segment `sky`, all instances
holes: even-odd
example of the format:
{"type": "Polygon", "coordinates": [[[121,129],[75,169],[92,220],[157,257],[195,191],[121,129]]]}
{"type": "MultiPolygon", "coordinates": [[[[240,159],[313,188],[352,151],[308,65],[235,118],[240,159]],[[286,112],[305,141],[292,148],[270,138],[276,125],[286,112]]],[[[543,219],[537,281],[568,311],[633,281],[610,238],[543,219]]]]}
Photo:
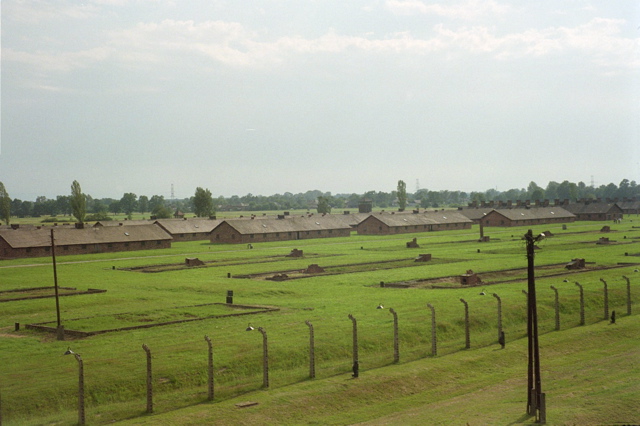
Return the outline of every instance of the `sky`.
{"type": "Polygon", "coordinates": [[[208,188],[214,196],[269,195],[318,189],[332,194],[395,190],[400,179],[406,182],[408,193],[417,189],[477,191],[526,188],[531,180],[544,188],[550,180],[606,184],[628,179],[640,182],[640,4],[637,0],[551,1],[450,0],[438,2],[422,0],[2,0],[0,180],[11,197],[34,201],[37,196],[69,195],[74,179],[94,198],[119,198],[128,191],[140,195],[190,198],[197,187],[208,188]]]}

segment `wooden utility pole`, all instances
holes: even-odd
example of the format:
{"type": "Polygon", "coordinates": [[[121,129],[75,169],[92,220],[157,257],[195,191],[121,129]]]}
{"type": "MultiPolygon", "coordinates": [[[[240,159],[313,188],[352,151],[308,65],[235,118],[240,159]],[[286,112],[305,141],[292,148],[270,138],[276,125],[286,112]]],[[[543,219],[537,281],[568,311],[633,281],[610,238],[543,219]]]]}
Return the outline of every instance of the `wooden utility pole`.
{"type": "Polygon", "coordinates": [[[56,305],[57,327],[57,340],[64,340],[64,330],[61,325],[61,320],[59,300],[58,282],[57,275],[57,268],[55,252],[55,246],[54,229],[52,228],[50,233],[51,237],[51,248],[53,269],[54,281],[54,289],[56,305]]]}
{"type": "Polygon", "coordinates": [[[528,290],[527,295],[528,317],[527,329],[528,341],[528,388],[527,395],[528,399],[527,408],[527,414],[536,416],[536,421],[540,423],[546,423],[546,408],[545,395],[541,389],[540,355],[539,354],[538,331],[537,306],[536,297],[534,266],[534,244],[545,236],[541,235],[534,238],[531,229],[525,235],[528,265],[528,290]]]}

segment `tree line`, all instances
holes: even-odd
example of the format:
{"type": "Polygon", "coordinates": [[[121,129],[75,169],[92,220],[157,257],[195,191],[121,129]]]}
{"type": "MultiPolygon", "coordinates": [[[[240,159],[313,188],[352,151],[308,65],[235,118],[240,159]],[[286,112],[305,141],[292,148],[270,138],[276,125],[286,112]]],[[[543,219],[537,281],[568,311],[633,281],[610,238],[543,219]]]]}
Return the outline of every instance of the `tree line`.
{"type": "Polygon", "coordinates": [[[243,196],[214,197],[209,189],[197,187],[192,197],[181,199],[166,199],[161,195],[146,196],[128,192],[118,199],[110,198],[95,198],[82,192],[80,185],[77,181],[72,182],[70,195],[58,195],[54,200],[41,195],[34,201],[11,199],[4,185],[0,181],[0,219],[8,224],[11,217],[74,216],[79,221],[110,220],[109,215],[123,213],[130,217],[135,213],[147,214],[160,218],[170,218],[176,210],[202,217],[214,216],[217,211],[278,211],[312,209],[322,213],[330,213],[332,209],[355,209],[364,200],[370,201],[377,208],[397,208],[402,211],[407,207],[435,208],[464,206],[472,202],[558,199],[574,201],[581,199],[608,199],[640,198],[640,186],[634,181],[623,179],[618,185],[611,183],[597,187],[587,185],[583,182],[574,183],[566,180],[560,183],[551,180],[544,188],[532,181],[526,188],[501,191],[490,189],[483,192],[473,192],[419,189],[414,193],[408,193],[404,181],[398,181],[396,189],[389,192],[371,190],[364,193],[336,194],[314,190],[295,194],[288,192],[268,196],[248,194],[243,196]],[[80,211],[84,212],[79,218],[80,211]]]}

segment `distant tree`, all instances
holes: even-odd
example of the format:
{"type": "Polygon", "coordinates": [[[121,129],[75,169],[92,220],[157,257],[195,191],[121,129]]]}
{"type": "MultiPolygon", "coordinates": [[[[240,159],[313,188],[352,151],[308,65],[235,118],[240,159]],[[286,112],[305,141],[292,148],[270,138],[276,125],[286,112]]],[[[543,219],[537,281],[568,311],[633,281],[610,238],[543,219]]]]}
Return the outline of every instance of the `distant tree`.
{"type": "Polygon", "coordinates": [[[149,201],[149,203],[148,207],[152,213],[156,211],[160,207],[164,206],[165,204],[164,196],[158,195],[153,195],[149,201]]]}
{"type": "Polygon", "coordinates": [[[209,189],[204,189],[197,186],[193,200],[194,212],[197,217],[206,217],[211,216],[215,214],[213,199],[212,195],[209,189]]]}
{"type": "Polygon", "coordinates": [[[527,196],[529,200],[540,200],[544,198],[544,190],[533,181],[531,181],[528,186],[527,191],[527,196]]]}
{"type": "Polygon", "coordinates": [[[67,215],[67,214],[71,215],[72,211],[70,201],[71,197],[70,196],[66,196],[58,195],[55,201],[54,200],[56,213],[62,213],[63,215],[67,215]]]}
{"type": "Polygon", "coordinates": [[[33,216],[36,217],[47,215],[55,216],[58,212],[56,204],[56,201],[51,199],[47,199],[46,196],[38,196],[33,206],[33,216]]]}
{"type": "Polygon", "coordinates": [[[10,222],[11,212],[11,200],[8,193],[5,188],[4,184],[0,181],[0,220],[4,220],[7,226],[10,222]]]}
{"type": "Polygon", "coordinates": [[[397,196],[399,208],[399,211],[404,211],[406,207],[407,203],[407,199],[406,184],[403,180],[399,180],[397,186],[397,196]]]}
{"type": "Polygon", "coordinates": [[[475,192],[475,191],[470,193],[470,197],[471,201],[476,202],[481,202],[486,201],[485,196],[485,194],[481,192],[475,192]]]}
{"type": "Polygon", "coordinates": [[[156,217],[158,219],[162,219],[171,218],[172,213],[171,212],[166,206],[162,205],[158,205],[151,211],[152,215],[156,217]]]}
{"type": "Polygon", "coordinates": [[[428,200],[427,206],[436,207],[434,208],[440,207],[443,201],[442,199],[441,192],[437,191],[429,191],[427,200],[428,200]]]}
{"type": "Polygon", "coordinates": [[[136,209],[137,205],[137,195],[133,193],[125,193],[120,201],[121,210],[130,218],[132,214],[136,209]]]}
{"type": "Polygon", "coordinates": [[[530,199],[534,201],[536,201],[543,200],[545,195],[544,194],[544,190],[541,188],[536,188],[530,195],[530,199]]]}
{"type": "Polygon", "coordinates": [[[496,189],[492,188],[485,191],[485,199],[488,201],[494,201],[498,199],[500,194],[496,189]]]}
{"type": "Polygon", "coordinates": [[[568,199],[574,202],[577,198],[578,192],[578,186],[574,183],[572,183],[567,180],[558,185],[557,192],[557,198],[564,199],[568,199]]]}
{"type": "Polygon", "coordinates": [[[317,212],[320,213],[331,213],[331,206],[330,206],[328,198],[324,196],[319,196],[317,199],[317,212]]]}
{"type": "Polygon", "coordinates": [[[141,195],[138,199],[138,211],[142,214],[143,214],[148,211],[149,211],[149,199],[146,195],[141,195]]]}
{"type": "Polygon", "coordinates": [[[92,204],[92,207],[91,212],[96,213],[106,213],[108,210],[108,204],[103,201],[103,200],[99,199],[95,199],[92,204]]]}
{"type": "Polygon", "coordinates": [[[558,189],[560,185],[560,184],[554,181],[550,181],[547,186],[545,190],[545,197],[548,199],[553,200],[561,198],[558,194],[558,189]]]}
{"type": "Polygon", "coordinates": [[[109,211],[113,213],[114,214],[120,213],[122,210],[120,201],[114,201],[109,204],[109,211]]]}
{"type": "Polygon", "coordinates": [[[71,191],[70,204],[73,215],[79,223],[83,223],[85,219],[86,213],[86,196],[82,192],[81,187],[78,181],[74,180],[71,186],[71,191]]]}
{"type": "Polygon", "coordinates": [[[22,201],[18,209],[15,213],[20,217],[22,218],[26,217],[33,216],[33,205],[34,203],[30,201],[22,201]]]}

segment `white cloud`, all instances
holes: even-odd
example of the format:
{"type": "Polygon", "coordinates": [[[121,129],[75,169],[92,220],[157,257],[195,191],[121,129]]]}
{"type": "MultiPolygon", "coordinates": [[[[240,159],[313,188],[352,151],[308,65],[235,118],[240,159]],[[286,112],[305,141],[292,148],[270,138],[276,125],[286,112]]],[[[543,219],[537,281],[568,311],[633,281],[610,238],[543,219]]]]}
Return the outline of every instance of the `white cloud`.
{"type": "Polygon", "coordinates": [[[483,1],[481,0],[469,0],[457,3],[429,3],[418,0],[387,0],[386,4],[388,9],[393,13],[400,15],[412,15],[416,14],[433,15],[454,19],[470,20],[474,20],[481,17],[501,15],[507,13],[510,8],[506,5],[500,4],[492,0],[483,1]]]}
{"type": "Polygon", "coordinates": [[[85,19],[93,17],[100,13],[99,8],[87,2],[80,3],[63,0],[50,1],[44,0],[18,0],[14,1],[2,1],[2,13],[4,17],[16,22],[28,24],[37,24],[46,21],[68,19],[85,19]]]}
{"type": "Polygon", "coordinates": [[[19,63],[29,66],[36,70],[61,71],[69,71],[81,68],[85,68],[99,62],[106,60],[112,53],[111,49],[104,47],[97,47],[81,51],[71,52],[47,52],[39,51],[31,52],[17,51],[10,48],[4,48],[2,53],[3,61],[19,63]]]}
{"type": "Polygon", "coordinates": [[[215,64],[234,67],[266,67],[284,62],[299,55],[334,54],[354,50],[374,55],[392,55],[400,52],[422,55],[438,52],[488,55],[504,60],[564,53],[581,55],[595,65],[607,68],[640,68],[638,49],[640,40],[621,37],[621,27],[625,24],[624,20],[596,18],[586,23],[573,27],[555,27],[539,29],[530,29],[517,33],[499,34],[496,28],[481,25],[453,28],[444,24],[435,25],[429,37],[415,37],[408,31],[388,34],[385,38],[345,35],[331,29],[315,39],[301,36],[287,36],[269,40],[264,33],[248,29],[239,22],[213,21],[199,22],[167,19],[157,23],[140,23],[128,29],[113,31],[107,35],[102,45],[76,51],[63,52],[43,50],[21,51],[8,47],[3,49],[3,61],[25,64],[39,70],[62,72],[91,66],[98,63],[114,61],[124,67],[144,67],[148,64],[166,64],[191,58],[201,65],[203,56],[215,64]]]}

